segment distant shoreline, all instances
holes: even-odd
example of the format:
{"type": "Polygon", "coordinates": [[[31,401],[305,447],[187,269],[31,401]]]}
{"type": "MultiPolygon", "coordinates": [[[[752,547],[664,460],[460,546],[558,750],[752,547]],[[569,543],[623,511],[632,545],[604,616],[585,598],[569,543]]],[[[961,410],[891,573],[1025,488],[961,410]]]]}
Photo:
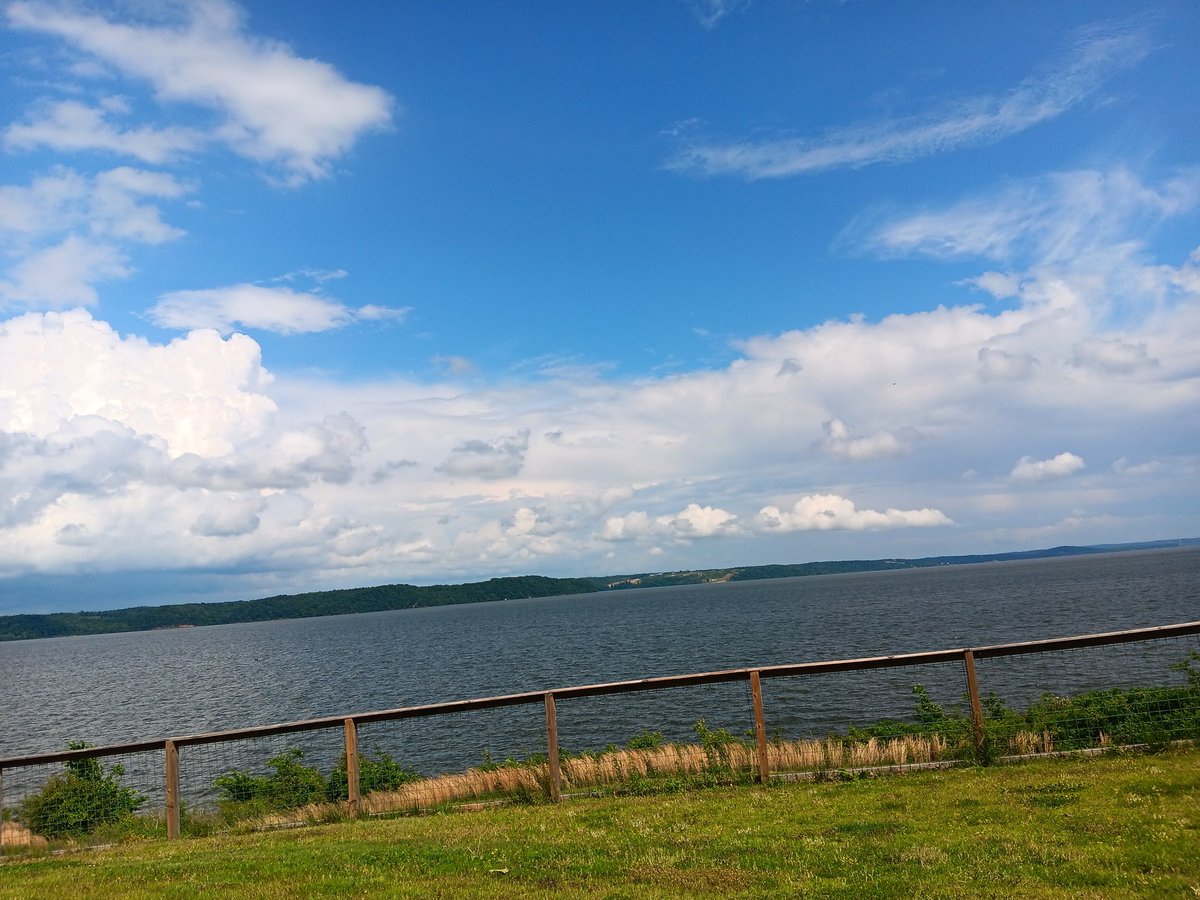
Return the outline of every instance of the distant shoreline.
{"type": "Polygon", "coordinates": [[[984,563],[1071,557],[1107,553],[1200,546],[1200,537],[1134,543],[1060,547],[1003,553],[931,557],[912,559],[852,560],[752,566],[578,578],[553,578],[542,576],[515,576],[455,585],[420,586],[396,584],[285,595],[252,600],[137,607],[90,612],[0,615],[0,641],[20,640],[169,629],[317,617],[513,599],[632,590],[657,587],[911,569],[984,563]]]}

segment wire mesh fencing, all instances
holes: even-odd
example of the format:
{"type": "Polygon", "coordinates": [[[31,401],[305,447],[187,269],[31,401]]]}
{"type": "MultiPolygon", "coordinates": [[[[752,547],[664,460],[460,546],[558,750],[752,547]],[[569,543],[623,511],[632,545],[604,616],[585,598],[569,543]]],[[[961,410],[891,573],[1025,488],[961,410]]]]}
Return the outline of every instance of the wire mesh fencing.
{"type": "Polygon", "coordinates": [[[233,828],[278,827],[340,818],[339,801],[346,800],[348,776],[342,729],[328,728],[231,738],[194,744],[183,741],[178,750],[179,821],[181,833],[195,835],[233,828]]]}
{"type": "Polygon", "coordinates": [[[472,806],[500,801],[530,801],[547,795],[549,780],[549,756],[543,703],[539,700],[508,706],[453,711],[446,714],[367,722],[357,728],[361,801],[358,811],[370,815],[404,813],[467,805],[472,806]]]}
{"type": "Polygon", "coordinates": [[[1162,747],[1176,741],[1200,740],[1200,639],[1195,634],[1126,644],[1079,648],[980,659],[977,664],[984,723],[990,752],[995,755],[1019,755],[1123,746],[1162,747]]]}
{"type": "Polygon", "coordinates": [[[0,771],[0,852],[25,851],[49,846],[78,847],[109,843],[134,837],[166,837],[163,795],[162,752],[140,751],[94,756],[81,749],[65,759],[7,767],[0,771]]]}
{"type": "Polygon", "coordinates": [[[769,740],[769,763],[772,774],[809,773],[933,763],[971,757],[974,751],[970,700],[962,661],[947,661],[900,667],[834,671],[772,678],[763,681],[764,713],[769,740]]]}
{"type": "Polygon", "coordinates": [[[561,788],[564,793],[617,792],[639,793],[695,785],[747,780],[755,769],[756,730],[749,678],[735,681],[708,683],[616,694],[566,697],[557,702],[557,734],[560,745],[561,788]]]}
{"type": "Polygon", "coordinates": [[[82,846],[133,837],[194,835],[505,802],[530,802],[584,793],[632,793],[882,767],[992,761],[1003,757],[1128,746],[1159,748],[1181,741],[1200,742],[1200,622],[1152,629],[991,647],[684,675],[460,701],[115,746],[0,760],[0,852],[82,846]]]}

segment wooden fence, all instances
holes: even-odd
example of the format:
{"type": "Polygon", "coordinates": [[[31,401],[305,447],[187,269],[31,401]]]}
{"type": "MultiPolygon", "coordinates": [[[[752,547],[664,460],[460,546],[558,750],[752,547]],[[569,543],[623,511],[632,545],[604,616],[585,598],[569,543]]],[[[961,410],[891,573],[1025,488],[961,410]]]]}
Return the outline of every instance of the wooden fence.
{"type": "Polygon", "coordinates": [[[963,666],[977,756],[983,759],[985,736],[984,714],[975,667],[976,660],[1016,656],[1200,635],[1200,621],[1164,626],[1046,640],[875,657],[737,669],[585,685],[320,718],[138,742],[0,759],[0,809],[4,809],[3,778],[6,769],[161,750],[164,755],[163,772],[167,838],[174,839],[180,835],[180,775],[179,750],[184,747],[336,728],[343,729],[348,781],[348,810],[351,817],[359,813],[358,729],[362,724],[445,715],[453,713],[541,703],[544,708],[549,777],[546,791],[551,802],[562,798],[562,786],[557,729],[556,703],[565,700],[731,682],[749,682],[753,712],[757,781],[766,781],[770,776],[761,684],[764,679],[960,662],[963,666]]]}

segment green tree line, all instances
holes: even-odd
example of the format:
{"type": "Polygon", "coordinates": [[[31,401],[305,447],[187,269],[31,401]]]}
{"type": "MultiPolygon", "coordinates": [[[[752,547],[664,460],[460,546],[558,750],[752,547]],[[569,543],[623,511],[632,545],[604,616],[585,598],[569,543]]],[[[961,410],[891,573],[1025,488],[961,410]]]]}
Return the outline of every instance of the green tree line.
{"type": "Polygon", "coordinates": [[[1086,547],[1063,546],[1049,549],[981,555],[932,557],[915,559],[851,560],[736,567],[598,577],[555,578],[532,575],[494,578],[484,582],[422,586],[396,584],[275,596],[253,600],[136,607],[104,611],[0,616],[0,641],[150,630],[206,625],[242,623],[492,601],[519,598],[544,597],[652,587],[783,578],[1092,554],[1116,551],[1198,545],[1200,539],[1175,540],[1086,547]]]}

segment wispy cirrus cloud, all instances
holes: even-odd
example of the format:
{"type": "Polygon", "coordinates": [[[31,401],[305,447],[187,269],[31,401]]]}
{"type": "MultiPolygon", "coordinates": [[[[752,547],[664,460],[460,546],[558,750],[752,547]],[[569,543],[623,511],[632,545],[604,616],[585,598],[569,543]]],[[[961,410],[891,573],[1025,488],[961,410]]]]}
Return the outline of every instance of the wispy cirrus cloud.
{"type": "Polygon", "coordinates": [[[203,134],[195,129],[180,127],[157,128],[149,126],[123,128],[111,122],[110,113],[127,111],[122,102],[110,102],[107,108],[92,106],[73,100],[45,104],[30,112],[24,121],[12,124],[3,132],[3,143],[7,149],[17,151],[45,148],[66,152],[83,151],[105,151],[120,155],[132,156],[142,162],[154,165],[164,164],[201,146],[205,140],[203,134]]]}
{"type": "Polygon", "coordinates": [[[149,313],[151,320],[162,327],[186,330],[209,328],[228,335],[238,328],[263,330],[284,334],[323,332],[339,328],[357,321],[402,320],[408,309],[369,305],[354,309],[319,293],[296,291],[291,288],[244,283],[213,289],[175,291],[162,296],[149,313]]]}
{"type": "MultiPolygon", "coordinates": [[[[941,208],[883,216],[868,214],[850,226],[839,240],[843,245],[859,247],[883,256],[925,255],[937,258],[980,257],[1003,262],[1023,256],[1052,264],[1071,262],[1102,249],[1108,256],[1116,245],[1128,244],[1136,225],[1151,225],[1200,205],[1200,169],[1186,169],[1154,185],[1126,167],[1056,172],[1008,184],[941,208]]],[[[1021,288],[1019,275],[988,272],[970,282],[995,296],[1015,296],[1021,288]]]]}
{"type": "MultiPolygon", "coordinates": [[[[1155,311],[1191,302],[1197,291],[1195,256],[1180,266],[1165,266],[1153,260],[1152,243],[1154,233],[1200,208],[1200,167],[1186,167],[1154,181],[1123,166],[1118,167],[1057,172],[1018,181],[972,195],[940,208],[866,213],[846,228],[837,241],[844,248],[886,258],[921,256],[937,259],[979,259],[1001,264],[1005,271],[987,271],[959,282],[1011,303],[1085,318],[1104,328],[1079,339],[1067,363],[1076,369],[1128,374],[1143,372],[1160,364],[1150,344],[1132,337],[1155,311]]],[[[1027,377],[1041,355],[1030,343],[1017,352],[1006,339],[980,352],[980,378],[993,381],[1027,377]]]]}
{"type": "Polygon", "coordinates": [[[1136,66],[1151,50],[1145,31],[1127,25],[1092,27],[1081,32],[1071,50],[1057,66],[1027,78],[1006,93],[963,98],[918,116],[862,123],[833,129],[814,136],[700,141],[689,143],[667,160],[665,168],[686,174],[705,176],[733,175],[752,180],[794,176],[823,170],[899,163],[961,148],[992,143],[1055,118],[1095,95],[1107,78],[1120,69],[1136,66]]]}
{"type": "Polygon", "coordinates": [[[692,0],[691,6],[693,14],[702,27],[709,30],[715,28],[720,21],[729,15],[742,10],[749,6],[751,0],[692,0]]]}

